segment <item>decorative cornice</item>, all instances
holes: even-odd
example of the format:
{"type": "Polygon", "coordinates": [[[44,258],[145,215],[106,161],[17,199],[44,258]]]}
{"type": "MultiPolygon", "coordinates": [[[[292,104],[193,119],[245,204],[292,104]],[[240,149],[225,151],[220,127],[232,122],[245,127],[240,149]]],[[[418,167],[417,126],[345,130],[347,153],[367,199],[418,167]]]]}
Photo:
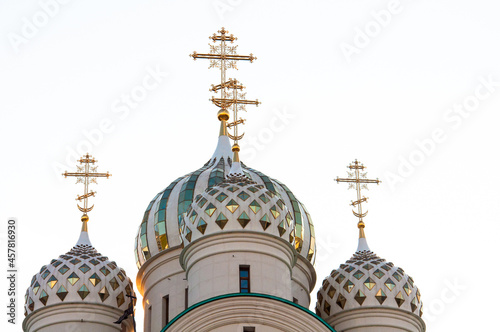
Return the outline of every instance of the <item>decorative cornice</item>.
{"type": "Polygon", "coordinates": [[[160,332],[167,332],[169,328],[177,322],[177,321],[190,312],[204,305],[209,303],[213,303],[220,300],[231,298],[247,297],[248,298],[262,298],[277,301],[296,308],[302,311],[306,314],[312,317],[317,320],[330,331],[335,332],[337,331],[330,326],[329,326],[327,322],[317,315],[306,308],[285,299],[270,295],[257,293],[232,293],[218,296],[202,301],[191,306],[172,319],[160,332]]]}

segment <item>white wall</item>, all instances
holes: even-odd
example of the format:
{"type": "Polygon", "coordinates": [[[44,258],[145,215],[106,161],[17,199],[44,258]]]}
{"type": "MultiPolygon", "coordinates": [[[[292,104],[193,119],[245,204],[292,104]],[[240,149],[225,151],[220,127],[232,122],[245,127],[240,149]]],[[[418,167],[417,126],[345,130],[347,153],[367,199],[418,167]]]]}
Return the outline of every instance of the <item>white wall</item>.
{"type": "Polygon", "coordinates": [[[23,330],[27,332],[87,332],[91,331],[106,332],[122,332],[120,331],[132,332],[132,322],[131,317],[123,322],[122,325],[114,324],[123,313],[123,311],[105,305],[81,303],[64,303],[43,308],[28,316],[23,323],[23,330]]]}
{"type": "Polygon", "coordinates": [[[418,316],[402,310],[387,308],[368,307],[368,308],[349,310],[344,311],[325,320],[338,331],[347,332],[424,332],[426,329],[423,320],[418,316]]]}
{"type": "Polygon", "coordinates": [[[218,233],[202,238],[186,247],[181,255],[181,264],[185,267],[189,288],[189,305],[220,295],[239,292],[239,265],[250,265],[250,292],[277,296],[292,301],[291,270],[295,259],[293,250],[289,243],[281,239],[265,234],[254,232],[228,232],[226,233],[218,233]]]}
{"type": "Polygon", "coordinates": [[[143,306],[145,314],[144,321],[144,332],[159,331],[165,326],[164,317],[164,297],[169,295],[169,318],[170,320],[180,313],[185,309],[185,290],[187,283],[184,271],[179,263],[179,256],[182,249],[178,247],[161,252],[146,262],[141,268],[138,274],[136,283],[140,292],[143,297],[143,306]],[[151,319],[149,317],[150,313],[151,319]]]}
{"type": "Polygon", "coordinates": [[[292,296],[298,300],[298,304],[308,309],[311,301],[311,296],[310,294],[314,287],[316,282],[316,273],[314,268],[311,263],[301,256],[297,255],[297,260],[292,270],[292,296]]]}

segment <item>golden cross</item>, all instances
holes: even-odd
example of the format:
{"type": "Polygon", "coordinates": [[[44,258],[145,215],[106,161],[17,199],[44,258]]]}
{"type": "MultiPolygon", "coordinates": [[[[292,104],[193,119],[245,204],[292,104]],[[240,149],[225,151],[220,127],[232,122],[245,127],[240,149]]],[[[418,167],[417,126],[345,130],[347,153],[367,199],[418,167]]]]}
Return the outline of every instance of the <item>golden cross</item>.
{"type": "Polygon", "coordinates": [[[93,209],[94,205],[88,208],[88,197],[95,197],[96,191],[89,191],[89,185],[93,183],[97,184],[96,177],[104,177],[108,178],[112,175],[108,173],[97,173],[97,166],[90,166],[93,165],[98,161],[87,153],[78,161],[83,166],[77,166],[78,172],[70,173],[66,171],[66,172],[62,174],[65,178],[69,176],[76,177],[77,179],[76,183],[84,183],[84,195],[77,195],[77,199],[80,203],[83,199],[83,208],[77,204],[78,209],[83,212],[82,221],[86,222],[88,219],[87,213],[93,209]]]}
{"type": "Polygon", "coordinates": [[[220,42],[220,45],[213,45],[209,44],[210,49],[210,53],[204,54],[193,52],[190,56],[195,60],[199,58],[204,59],[209,59],[210,63],[209,68],[220,68],[221,72],[221,98],[224,98],[223,91],[227,83],[226,80],[226,70],[230,68],[237,69],[236,61],[245,60],[252,62],[257,59],[250,52],[250,55],[237,55],[236,52],[237,45],[228,47],[227,42],[233,43],[237,38],[232,35],[227,35],[228,31],[223,27],[217,32],[221,35],[212,34],[214,35],[208,38],[214,42],[212,43],[220,42]]]}
{"type": "Polygon", "coordinates": [[[362,206],[362,202],[367,202],[368,198],[363,196],[361,198],[361,190],[364,189],[368,190],[367,184],[374,183],[378,184],[382,182],[378,178],[375,180],[367,179],[366,176],[367,172],[362,172],[366,167],[361,163],[356,160],[347,167],[352,171],[348,171],[348,178],[341,178],[337,177],[337,183],[344,182],[349,183],[349,189],[356,189],[357,193],[357,201],[351,201],[351,205],[358,208],[358,211],[352,211],[355,216],[359,218],[358,228],[362,229],[364,226],[363,218],[367,215],[368,211],[363,213],[362,206]]]}
{"type": "Polygon", "coordinates": [[[234,140],[234,146],[238,148],[238,141],[244,136],[238,134],[238,124],[244,124],[245,120],[238,117],[238,111],[246,111],[245,105],[257,105],[261,102],[257,100],[245,100],[245,93],[237,92],[244,89],[244,86],[239,83],[236,79],[232,79],[226,80],[226,70],[230,68],[237,69],[236,61],[245,60],[252,62],[257,59],[253,54],[247,55],[237,55],[236,52],[237,45],[233,46],[229,46],[227,42],[233,43],[237,38],[232,35],[228,35],[228,31],[223,28],[218,31],[219,35],[214,34],[209,38],[215,43],[220,41],[220,45],[213,45],[209,44],[210,48],[210,53],[206,54],[201,54],[194,52],[190,55],[195,60],[199,58],[210,60],[209,68],[220,68],[221,72],[221,83],[217,85],[212,85],[210,90],[214,92],[221,91],[220,98],[211,97],[211,102],[222,109],[219,113],[225,113],[228,108],[233,106],[233,121],[227,124],[227,128],[233,128],[233,135],[227,134],[230,138],[234,140]]]}
{"type": "Polygon", "coordinates": [[[261,103],[257,100],[245,100],[246,93],[238,92],[238,90],[242,91],[245,87],[239,83],[236,79],[230,79],[228,82],[227,87],[233,91],[226,92],[225,98],[216,98],[212,97],[212,102],[219,107],[227,109],[228,107],[233,106],[233,119],[235,120],[227,124],[227,128],[233,128],[233,135],[228,133],[229,137],[234,140],[234,144],[238,145],[238,141],[243,138],[244,134],[239,135],[238,130],[238,125],[244,124],[246,120],[239,118],[238,111],[246,111],[245,105],[255,105],[257,106],[261,103]]]}

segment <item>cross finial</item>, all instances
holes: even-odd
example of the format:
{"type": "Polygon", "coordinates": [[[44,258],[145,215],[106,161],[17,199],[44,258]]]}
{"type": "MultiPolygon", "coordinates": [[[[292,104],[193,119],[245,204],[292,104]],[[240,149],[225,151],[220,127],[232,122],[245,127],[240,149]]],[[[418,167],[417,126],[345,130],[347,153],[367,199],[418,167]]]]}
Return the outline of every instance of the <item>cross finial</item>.
{"type": "Polygon", "coordinates": [[[214,44],[220,41],[220,45],[216,45],[209,44],[210,49],[210,53],[205,54],[194,52],[190,55],[195,60],[199,58],[206,59],[210,59],[210,63],[209,68],[219,68],[221,71],[221,85],[226,81],[226,69],[232,68],[237,70],[236,61],[245,60],[252,62],[257,59],[253,54],[248,55],[248,56],[236,54],[237,45],[233,46],[228,46],[226,42],[230,42],[232,44],[237,38],[232,35],[227,35],[228,31],[223,27],[218,32],[220,35],[213,34],[210,38],[214,44]]]}
{"type": "Polygon", "coordinates": [[[348,174],[348,178],[341,178],[337,177],[337,183],[344,182],[349,183],[348,189],[356,189],[357,193],[357,201],[351,201],[350,206],[357,207],[357,211],[352,211],[355,216],[359,218],[358,225],[359,230],[360,228],[360,238],[364,238],[364,230],[365,225],[362,219],[367,215],[368,211],[363,212],[362,205],[363,202],[367,202],[368,198],[363,196],[361,198],[361,190],[365,189],[368,190],[368,186],[366,185],[373,183],[380,184],[381,182],[378,178],[375,180],[367,179],[367,172],[363,172],[366,167],[356,160],[346,167],[349,168],[348,174]]]}
{"type": "Polygon", "coordinates": [[[244,124],[245,120],[239,118],[238,111],[246,111],[245,105],[257,105],[261,103],[257,100],[245,100],[245,93],[240,92],[244,89],[243,85],[235,79],[226,80],[226,69],[237,69],[236,62],[242,60],[246,60],[252,62],[257,59],[253,54],[247,55],[237,55],[236,52],[237,45],[233,46],[227,45],[238,39],[232,35],[228,35],[228,31],[223,28],[218,31],[219,35],[215,34],[209,38],[214,44],[221,43],[217,45],[209,44],[210,50],[209,54],[204,54],[193,52],[190,56],[195,60],[199,58],[210,60],[209,68],[219,68],[221,71],[221,83],[217,85],[212,85],[210,91],[217,92],[220,90],[220,98],[211,97],[211,100],[213,104],[219,107],[218,117],[221,122],[221,128],[220,135],[225,135],[230,137],[234,141],[233,148],[235,155],[234,159],[238,159],[237,153],[239,149],[238,141],[242,138],[244,134],[238,135],[238,124],[244,124]],[[229,110],[232,105],[233,118],[233,122],[227,123],[230,117],[229,110]],[[233,135],[227,133],[227,128],[233,128],[233,135]]]}
{"type": "Polygon", "coordinates": [[[112,175],[108,172],[104,173],[97,173],[97,167],[99,166],[94,166],[97,160],[88,154],[88,153],[77,161],[82,165],[77,165],[77,172],[70,173],[66,171],[66,172],[62,174],[65,178],[69,176],[72,177],[76,177],[77,179],[76,183],[84,183],[84,191],[83,195],[77,195],[76,200],[80,202],[83,200],[83,208],[78,203],[77,206],[78,208],[83,214],[81,219],[84,224],[82,228],[86,231],[86,224],[89,219],[87,213],[93,209],[94,205],[90,207],[88,205],[88,197],[95,197],[96,192],[91,190],[89,192],[89,185],[92,183],[97,184],[96,177],[104,177],[108,178],[112,175]]]}
{"type": "Polygon", "coordinates": [[[246,93],[241,92],[245,87],[239,83],[236,79],[230,80],[229,89],[233,91],[227,91],[225,98],[220,100],[212,97],[212,102],[217,105],[219,103],[229,105],[226,107],[232,106],[233,114],[233,121],[227,124],[227,128],[233,128],[233,133],[232,135],[228,133],[227,135],[234,141],[232,150],[235,154],[235,161],[239,161],[239,155],[238,157],[239,148],[238,141],[242,139],[244,135],[244,132],[240,135],[238,131],[238,127],[240,124],[244,124],[246,120],[239,117],[238,111],[246,111],[245,105],[254,105],[258,106],[260,102],[257,100],[254,101],[245,99],[246,93]]]}

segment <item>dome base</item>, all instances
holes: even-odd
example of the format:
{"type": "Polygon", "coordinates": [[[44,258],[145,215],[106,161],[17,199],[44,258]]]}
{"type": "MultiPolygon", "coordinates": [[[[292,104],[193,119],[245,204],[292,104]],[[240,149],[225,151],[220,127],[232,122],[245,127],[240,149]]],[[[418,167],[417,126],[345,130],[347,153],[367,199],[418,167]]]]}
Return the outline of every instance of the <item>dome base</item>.
{"type": "Polygon", "coordinates": [[[23,331],[28,332],[34,331],[41,332],[83,331],[116,332],[133,332],[133,327],[132,316],[125,320],[120,324],[114,324],[123,314],[123,310],[121,310],[104,305],[83,303],[64,303],[45,307],[27,316],[23,322],[23,331]]]}
{"type": "Polygon", "coordinates": [[[347,310],[329,317],[326,321],[338,331],[349,332],[426,332],[425,322],[418,316],[402,310],[389,308],[371,307],[347,310]]]}

